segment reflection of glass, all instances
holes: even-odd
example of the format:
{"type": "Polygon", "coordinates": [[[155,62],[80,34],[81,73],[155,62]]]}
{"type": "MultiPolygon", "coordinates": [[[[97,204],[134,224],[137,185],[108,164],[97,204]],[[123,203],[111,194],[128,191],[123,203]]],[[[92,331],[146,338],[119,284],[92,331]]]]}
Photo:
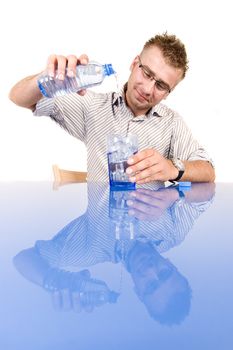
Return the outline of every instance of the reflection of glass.
{"type": "Polygon", "coordinates": [[[134,239],[136,235],[136,231],[138,230],[138,223],[136,218],[128,215],[129,208],[127,202],[130,198],[130,191],[110,191],[109,202],[109,214],[110,220],[111,230],[114,234],[116,239],[134,239]]]}
{"type": "Polygon", "coordinates": [[[115,190],[120,189],[118,190],[127,189],[135,189],[135,183],[129,182],[129,176],[125,173],[128,166],[127,161],[130,156],[138,152],[138,142],[137,135],[129,134],[125,137],[121,135],[117,134],[107,135],[107,147],[108,163],[109,177],[110,187],[115,190]]]}

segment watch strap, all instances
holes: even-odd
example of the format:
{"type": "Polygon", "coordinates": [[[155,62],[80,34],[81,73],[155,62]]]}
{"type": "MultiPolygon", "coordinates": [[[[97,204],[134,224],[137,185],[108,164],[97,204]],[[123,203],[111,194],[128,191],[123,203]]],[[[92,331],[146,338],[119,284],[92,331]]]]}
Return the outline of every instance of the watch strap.
{"type": "Polygon", "coordinates": [[[178,175],[175,179],[171,180],[173,181],[177,181],[183,176],[184,172],[184,170],[179,170],[178,175]]]}

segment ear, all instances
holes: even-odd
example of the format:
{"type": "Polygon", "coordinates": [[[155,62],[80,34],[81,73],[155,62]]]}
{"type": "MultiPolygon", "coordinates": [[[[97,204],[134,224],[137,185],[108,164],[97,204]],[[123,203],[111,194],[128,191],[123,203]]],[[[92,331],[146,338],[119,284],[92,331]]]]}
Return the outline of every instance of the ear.
{"type": "Polygon", "coordinates": [[[132,71],[137,64],[138,64],[139,60],[138,59],[138,55],[137,55],[132,62],[130,66],[130,70],[132,73],[132,71]]]}

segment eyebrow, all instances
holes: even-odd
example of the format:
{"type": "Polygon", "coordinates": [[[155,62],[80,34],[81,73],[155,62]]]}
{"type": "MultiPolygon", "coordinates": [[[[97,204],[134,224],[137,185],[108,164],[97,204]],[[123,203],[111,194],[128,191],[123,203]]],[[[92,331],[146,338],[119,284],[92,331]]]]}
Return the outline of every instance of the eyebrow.
{"type": "Polygon", "coordinates": [[[147,65],[144,65],[142,64],[143,67],[147,69],[151,76],[153,76],[153,78],[154,78],[158,81],[164,83],[169,89],[170,91],[170,87],[165,81],[161,80],[163,79],[157,78],[156,72],[155,74],[147,65]]]}
{"type": "Polygon", "coordinates": [[[142,64],[143,67],[147,69],[151,76],[152,75],[154,77],[157,75],[146,65],[142,64]]]}
{"type": "Polygon", "coordinates": [[[139,62],[142,67],[144,67],[144,69],[148,70],[148,73],[158,82],[162,83],[166,86],[169,93],[173,90],[172,89],[169,84],[162,80],[163,79],[157,78],[156,73],[155,73],[146,65],[142,64],[141,59],[140,55],[139,57],[138,55],[139,62]]]}

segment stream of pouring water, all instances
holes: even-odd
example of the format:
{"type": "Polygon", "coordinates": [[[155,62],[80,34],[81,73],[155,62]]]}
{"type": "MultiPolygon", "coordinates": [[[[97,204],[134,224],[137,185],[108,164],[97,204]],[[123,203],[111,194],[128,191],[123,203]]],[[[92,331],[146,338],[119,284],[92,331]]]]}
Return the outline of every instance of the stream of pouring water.
{"type": "MultiPolygon", "coordinates": [[[[117,98],[117,105],[116,114],[118,122],[119,132],[120,135],[122,135],[122,124],[123,106],[123,101],[121,99],[121,92],[120,88],[119,79],[117,73],[114,74],[114,75],[116,83],[116,92],[118,97],[117,98]]],[[[123,96],[122,97],[123,99],[123,96]]]]}

